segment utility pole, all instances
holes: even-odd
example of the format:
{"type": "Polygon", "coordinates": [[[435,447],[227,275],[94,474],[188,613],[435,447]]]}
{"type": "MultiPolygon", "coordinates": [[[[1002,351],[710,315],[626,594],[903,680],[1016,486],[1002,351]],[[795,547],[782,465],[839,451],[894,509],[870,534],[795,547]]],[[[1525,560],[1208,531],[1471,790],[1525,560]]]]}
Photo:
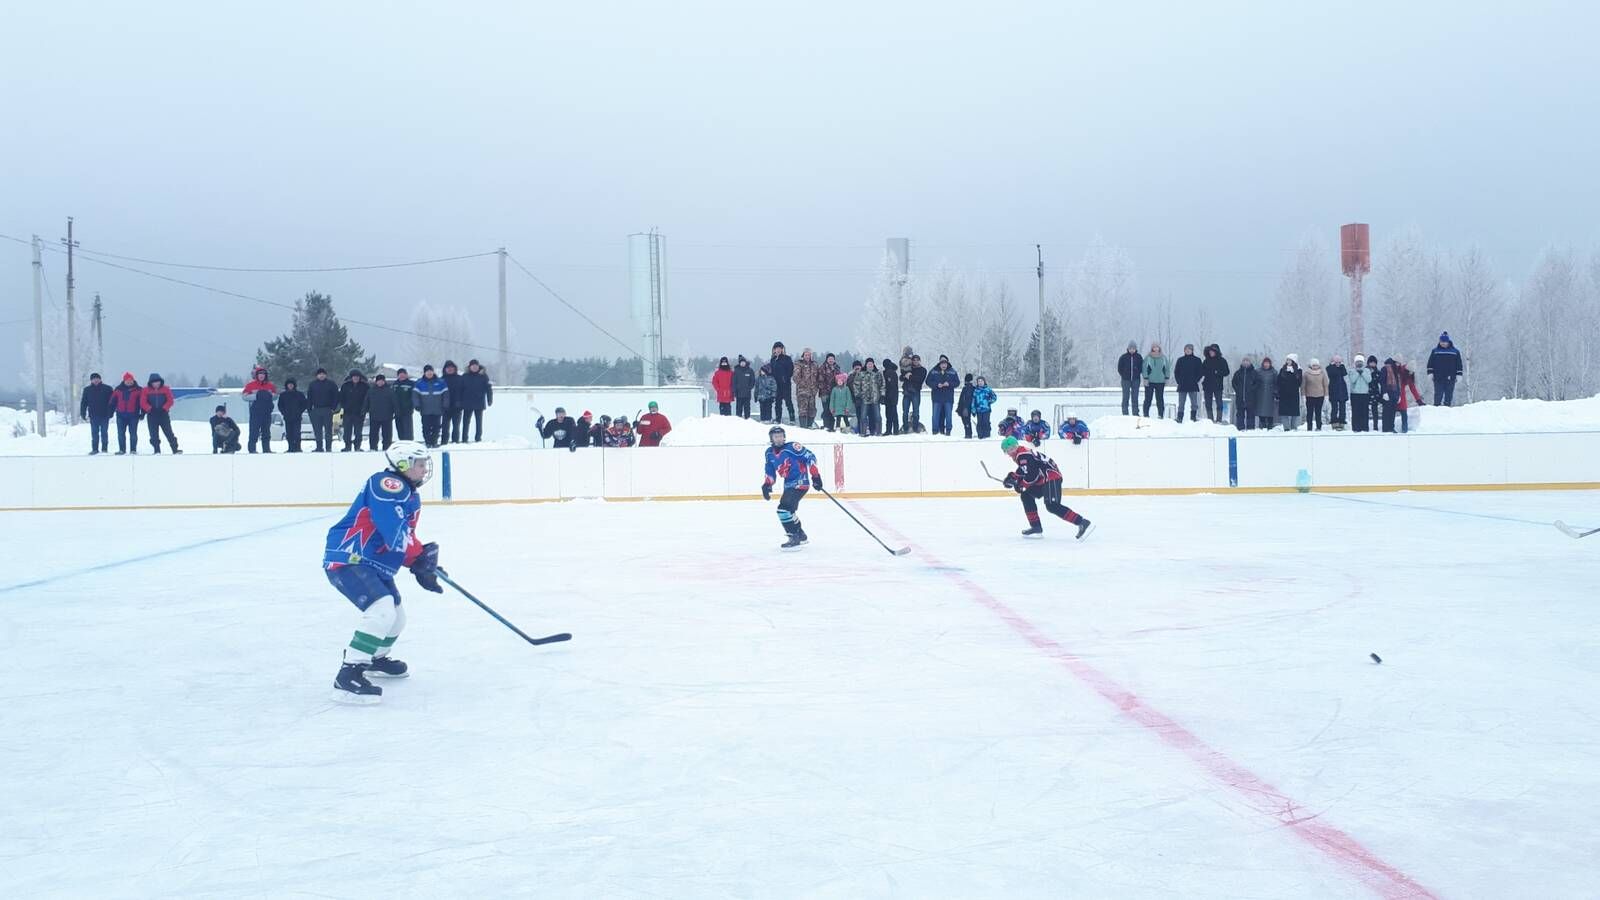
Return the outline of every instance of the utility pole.
{"type": "Polygon", "coordinates": [[[103,360],[103,307],[100,294],[96,292],[92,309],[92,332],[95,343],[97,358],[103,360]]]}
{"type": "Polygon", "coordinates": [[[1039,344],[1038,348],[1039,370],[1039,388],[1043,389],[1047,386],[1046,377],[1046,319],[1044,273],[1044,268],[1042,258],[1042,245],[1036,243],[1038,290],[1039,320],[1039,344]]]}
{"type": "Polygon", "coordinates": [[[37,431],[40,436],[44,436],[46,432],[45,397],[44,340],[42,294],[42,282],[41,239],[36,235],[32,235],[33,294],[35,337],[35,374],[37,431]]]}
{"type": "Polygon", "coordinates": [[[512,379],[510,371],[508,355],[508,324],[506,267],[507,257],[507,250],[503,246],[497,249],[498,269],[498,283],[499,371],[498,376],[505,384],[519,384],[524,380],[520,376],[512,379]]]}
{"type": "MultiPolygon", "coordinates": [[[[66,286],[67,346],[66,350],[68,375],[64,396],[69,398],[77,385],[78,375],[76,367],[75,338],[75,314],[74,295],[75,287],[73,250],[78,245],[73,239],[73,218],[69,216],[67,220],[67,237],[61,240],[67,247],[67,269],[66,286]]],[[[64,410],[69,425],[76,422],[76,408],[68,401],[64,410]]]]}

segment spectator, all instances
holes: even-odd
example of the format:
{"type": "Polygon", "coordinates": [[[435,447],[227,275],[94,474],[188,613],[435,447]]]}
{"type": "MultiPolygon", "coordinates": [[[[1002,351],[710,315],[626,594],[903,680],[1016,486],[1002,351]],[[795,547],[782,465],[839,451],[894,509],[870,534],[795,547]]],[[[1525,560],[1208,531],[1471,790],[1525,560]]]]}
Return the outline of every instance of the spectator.
{"type": "Polygon", "coordinates": [[[673,430],[671,424],[667,417],[660,413],[658,405],[655,401],[650,401],[647,405],[648,412],[637,420],[636,427],[640,447],[656,447],[660,445],[661,439],[673,430]]]}
{"type": "Polygon", "coordinates": [[[883,383],[883,434],[894,435],[900,433],[899,410],[899,398],[900,384],[898,367],[889,356],[881,359],[881,372],[883,383]]]}
{"type": "Polygon", "coordinates": [[[1201,359],[1195,355],[1193,343],[1185,345],[1183,354],[1173,365],[1173,376],[1178,394],[1176,421],[1181,423],[1184,416],[1185,404],[1187,400],[1191,422],[1198,421],[1201,383],[1204,375],[1204,367],[1201,359]]]}
{"type": "Polygon", "coordinates": [[[1269,356],[1263,356],[1260,366],[1257,371],[1256,388],[1252,405],[1257,414],[1257,424],[1263,430],[1271,430],[1277,414],[1278,406],[1278,374],[1269,356]]]}
{"type": "Polygon", "coordinates": [[[1000,437],[1015,437],[1020,440],[1024,438],[1026,422],[1020,416],[1016,408],[1009,408],[1006,415],[999,424],[998,433],[1000,437]]]}
{"type": "Polygon", "coordinates": [[[263,367],[257,365],[252,374],[252,380],[242,388],[242,397],[247,407],[249,424],[248,453],[257,453],[258,440],[264,453],[271,453],[270,444],[271,420],[277,393],[276,387],[268,378],[268,371],[263,367]]]}
{"type": "Polygon", "coordinates": [[[103,383],[99,373],[90,373],[90,384],[81,389],[79,417],[88,421],[91,429],[91,455],[97,455],[103,452],[109,452],[109,422],[115,410],[113,403],[113,388],[103,383]]]}
{"type": "Polygon", "coordinates": [[[139,439],[138,423],[142,417],[142,389],[131,372],[125,372],[121,382],[113,391],[111,403],[111,407],[116,417],[119,447],[116,455],[123,455],[127,453],[138,454],[137,446],[139,439]]]}
{"type": "Polygon", "coordinates": [[[383,373],[377,373],[364,398],[363,410],[368,422],[368,432],[369,446],[371,450],[388,449],[393,442],[393,423],[395,407],[395,397],[383,373]]]}
{"type": "Polygon", "coordinates": [[[1125,353],[1118,359],[1117,368],[1122,388],[1122,397],[1121,410],[1123,415],[1138,415],[1138,399],[1140,380],[1142,376],[1144,361],[1142,356],[1138,353],[1136,342],[1130,340],[1125,353]]]}
{"type": "Polygon", "coordinates": [[[457,365],[452,360],[446,360],[441,373],[441,377],[447,388],[445,418],[441,433],[441,444],[462,442],[463,397],[462,376],[457,365]]]}
{"type": "Polygon", "coordinates": [[[930,392],[933,410],[933,433],[947,436],[951,434],[953,427],[953,414],[956,390],[961,386],[960,376],[953,370],[948,359],[941,356],[933,371],[926,376],[925,382],[930,392]]]}
{"type": "Polygon", "coordinates": [[[297,381],[291,378],[286,380],[285,387],[278,400],[278,409],[284,420],[285,436],[289,453],[302,453],[302,428],[307,407],[307,399],[305,394],[298,390],[297,381]]]}
{"type": "Polygon", "coordinates": [[[972,408],[977,417],[977,438],[982,439],[989,439],[991,432],[990,418],[994,404],[997,400],[996,394],[988,385],[985,376],[978,376],[975,381],[975,385],[972,397],[972,408]]]}
{"type": "Polygon", "coordinates": [[[158,433],[164,434],[173,454],[181,454],[171,423],[170,413],[175,401],[173,393],[158,373],[151,373],[146,386],[142,392],[140,404],[145,416],[149,437],[155,453],[160,454],[161,446],[158,433]]]}
{"type": "Polygon", "coordinates": [[[863,435],[882,435],[881,407],[884,391],[884,374],[879,371],[876,360],[868,356],[865,361],[861,377],[860,397],[862,406],[862,416],[858,424],[858,432],[863,435]]]}
{"type": "Polygon", "coordinates": [[[1152,343],[1149,357],[1144,360],[1142,373],[1145,384],[1145,394],[1143,406],[1143,417],[1148,418],[1152,397],[1156,402],[1158,418],[1164,418],[1164,393],[1166,384],[1170,377],[1170,367],[1168,359],[1163,355],[1159,344],[1152,343]]]}
{"type": "Polygon", "coordinates": [[[414,422],[412,416],[415,404],[414,399],[415,384],[410,378],[406,368],[397,368],[397,376],[390,386],[395,398],[395,438],[400,441],[414,441],[414,422]]]}
{"type": "Polygon", "coordinates": [[[362,437],[362,423],[365,412],[366,398],[369,388],[362,373],[357,370],[351,370],[340,388],[340,404],[342,416],[343,452],[350,452],[361,449],[362,437]]]}
{"type": "MultiPolygon", "coordinates": [[[[787,407],[790,423],[795,424],[795,410],[792,398],[792,387],[794,371],[794,360],[787,355],[785,345],[780,341],[774,343],[769,363],[778,388],[778,395],[775,402],[775,419],[781,424],[785,407],[787,407]]],[[[748,411],[744,417],[748,418],[748,411]]]]}
{"type": "Polygon", "coordinates": [[[835,385],[830,393],[829,406],[833,419],[835,429],[842,434],[850,430],[850,418],[854,410],[854,401],[847,383],[847,376],[839,371],[835,376],[835,385]]]}
{"type": "Polygon", "coordinates": [[[861,377],[863,370],[863,363],[858,360],[852,363],[851,370],[847,377],[846,384],[851,394],[855,425],[851,433],[858,432],[864,420],[861,396],[861,377]]]}
{"type": "Polygon", "coordinates": [[[1356,354],[1353,360],[1353,369],[1347,377],[1349,395],[1352,403],[1352,420],[1353,432],[1368,432],[1370,425],[1370,389],[1372,377],[1370,370],[1365,367],[1365,361],[1362,355],[1356,354]]]}
{"type": "Polygon", "coordinates": [[[615,419],[607,430],[605,437],[605,446],[612,448],[626,448],[633,447],[635,443],[635,436],[634,432],[625,416],[620,416],[615,419]]]}
{"type": "Polygon", "coordinates": [[[1229,364],[1220,352],[1220,346],[1214,343],[1206,347],[1202,364],[1202,383],[1206,412],[1211,421],[1218,424],[1223,423],[1223,408],[1224,386],[1230,373],[1229,364]]]}
{"type": "Polygon", "coordinates": [[[229,454],[238,452],[240,448],[239,438],[240,430],[236,422],[227,413],[226,404],[220,404],[215,407],[215,414],[208,420],[212,434],[213,454],[229,454]]]}
{"type": "Polygon", "coordinates": [[[825,430],[834,431],[834,425],[831,398],[831,392],[836,383],[836,376],[841,373],[835,354],[827,353],[822,365],[817,371],[815,389],[821,410],[825,430]]]}
{"type": "Polygon", "coordinates": [[[1381,426],[1381,416],[1384,410],[1383,395],[1383,379],[1375,355],[1368,355],[1367,360],[1367,369],[1369,376],[1369,409],[1371,416],[1371,430],[1378,431],[1381,426]]]}
{"type": "Polygon", "coordinates": [[[1063,439],[1069,440],[1075,445],[1080,444],[1091,435],[1087,425],[1074,416],[1069,415],[1060,427],[1059,436],[1063,439]]]}
{"type": "Polygon", "coordinates": [[[723,356],[719,361],[717,369],[712,375],[711,383],[715,393],[719,408],[719,414],[723,416],[731,416],[734,398],[733,387],[733,373],[727,357],[723,356]]]}
{"type": "Polygon", "coordinates": [[[1286,355],[1284,363],[1280,368],[1278,379],[1278,393],[1279,401],[1278,412],[1285,431],[1293,431],[1298,429],[1300,418],[1300,403],[1302,375],[1296,355],[1292,353],[1286,355]]]}
{"type": "Polygon", "coordinates": [[[1343,430],[1347,422],[1348,403],[1350,394],[1347,379],[1349,374],[1340,355],[1335,354],[1326,370],[1329,400],[1331,408],[1329,421],[1334,430],[1343,430]]]}
{"type": "Polygon", "coordinates": [[[1427,362],[1426,371],[1432,377],[1434,388],[1435,406],[1453,406],[1453,393],[1457,377],[1465,373],[1461,353],[1454,345],[1449,333],[1446,331],[1441,333],[1438,344],[1431,352],[1427,362]]]}
{"type": "MultiPolygon", "coordinates": [[[[460,394],[452,397],[458,397],[460,414],[462,420],[459,435],[459,442],[466,442],[469,428],[472,432],[472,443],[482,442],[485,409],[493,404],[493,392],[491,380],[486,371],[476,359],[470,359],[467,371],[460,376],[460,394]]],[[[452,400],[453,409],[457,404],[452,400]]]]}
{"type": "MultiPolygon", "coordinates": [[[[773,408],[777,395],[777,382],[771,371],[770,364],[762,366],[755,379],[755,394],[760,411],[760,422],[769,423],[773,418],[773,408]]],[[[815,401],[810,392],[803,389],[800,393],[798,416],[803,426],[812,417],[807,415],[807,398],[811,401],[811,411],[814,415],[815,401]]],[[[814,363],[810,370],[814,378],[814,363]]]]}
{"type": "Polygon", "coordinates": [[[1044,440],[1050,439],[1051,427],[1049,422],[1042,419],[1042,412],[1036,409],[1031,412],[1029,420],[1023,424],[1021,438],[1026,440],[1037,446],[1044,440]]]}
{"type": "Polygon", "coordinates": [[[1401,358],[1396,361],[1400,371],[1401,383],[1401,389],[1396,408],[1399,418],[1401,433],[1409,433],[1409,419],[1407,410],[1409,406],[1408,397],[1414,397],[1418,406],[1425,405],[1417,385],[1415,375],[1406,364],[1405,358],[1401,358]]]}
{"type": "MultiPolygon", "coordinates": [[[[798,423],[801,428],[812,428],[817,418],[818,393],[816,389],[818,374],[818,368],[812,349],[808,347],[803,349],[800,359],[795,361],[793,378],[795,401],[798,407],[798,423]]],[[[776,397],[776,380],[774,376],[773,389],[774,401],[776,397]]],[[[763,421],[770,421],[770,417],[764,415],[763,421]]]]}
{"type": "Polygon", "coordinates": [[[433,366],[425,364],[421,380],[417,381],[413,391],[413,397],[421,420],[424,442],[430,448],[440,446],[445,426],[445,419],[449,406],[449,389],[445,381],[436,375],[433,366]]]}
{"type": "Polygon", "coordinates": [[[1234,425],[1238,431],[1247,431],[1256,429],[1256,407],[1259,385],[1259,374],[1255,367],[1251,356],[1247,354],[1241,358],[1239,367],[1233,374],[1231,383],[1234,394],[1234,425]]]}
{"type": "Polygon", "coordinates": [[[326,369],[318,368],[308,389],[309,414],[314,436],[314,452],[330,452],[332,447],[333,421],[334,411],[339,402],[339,387],[329,379],[326,369]]]}
{"type": "Polygon", "coordinates": [[[970,371],[963,376],[963,382],[956,406],[956,413],[963,423],[965,440],[973,438],[972,415],[972,403],[975,391],[974,376],[970,371]]]}
{"type": "MultiPolygon", "coordinates": [[[[732,385],[735,401],[735,415],[745,420],[751,417],[751,397],[755,387],[756,375],[746,357],[739,355],[733,371],[732,385]]],[[[770,362],[766,368],[770,368],[770,362]]]]}
{"type": "Polygon", "coordinates": [[[1302,391],[1306,401],[1306,423],[1309,430],[1321,431],[1322,427],[1322,410],[1329,388],[1329,375],[1323,370],[1319,359],[1313,358],[1302,379],[1302,391]]]}
{"type": "Polygon", "coordinates": [[[902,409],[901,422],[903,431],[915,431],[920,418],[921,393],[929,374],[922,364],[921,355],[911,354],[909,368],[903,359],[900,371],[902,398],[902,409]]]}

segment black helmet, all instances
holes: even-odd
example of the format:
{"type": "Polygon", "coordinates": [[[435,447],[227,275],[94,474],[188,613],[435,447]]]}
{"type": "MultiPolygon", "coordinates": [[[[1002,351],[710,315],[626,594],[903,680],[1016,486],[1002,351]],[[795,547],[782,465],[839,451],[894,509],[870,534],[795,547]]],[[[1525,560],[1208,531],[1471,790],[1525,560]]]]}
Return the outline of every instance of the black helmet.
{"type": "Polygon", "coordinates": [[[770,428],[768,433],[769,437],[769,443],[773,436],[780,436],[786,439],[786,430],[780,425],[775,425],[770,428]]]}
{"type": "Polygon", "coordinates": [[[1032,416],[1042,416],[1042,412],[1038,409],[1034,409],[1031,413],[1032,416]]]}

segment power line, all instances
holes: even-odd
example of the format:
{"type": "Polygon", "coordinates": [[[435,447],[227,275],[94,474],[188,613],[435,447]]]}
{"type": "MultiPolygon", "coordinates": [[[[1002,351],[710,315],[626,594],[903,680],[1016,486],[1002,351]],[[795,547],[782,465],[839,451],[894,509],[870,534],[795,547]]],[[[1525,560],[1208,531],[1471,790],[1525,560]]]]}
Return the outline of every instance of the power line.
{"type": "Polygon", "coordinates": [[[516,266],[520,270],[559,302],[581,318],[592,327],[609,338],[627,351],[633,356],[643,360],[643,355],[597,323],[572,304],[567,301],[559,294],[526,267],[514,255],[507,253],[508,257],[516,266]]]}
{"type": "Polygon", "coordinates": [[[495,251],[436,258],[380,264],[316,267],[237,267],[182,263],[141,258],[79,248],[78,253],[150,265],[197,270],[242,273],[322,273],[377,270],[420,266],[481,258],[495,255],[495,251]]]}

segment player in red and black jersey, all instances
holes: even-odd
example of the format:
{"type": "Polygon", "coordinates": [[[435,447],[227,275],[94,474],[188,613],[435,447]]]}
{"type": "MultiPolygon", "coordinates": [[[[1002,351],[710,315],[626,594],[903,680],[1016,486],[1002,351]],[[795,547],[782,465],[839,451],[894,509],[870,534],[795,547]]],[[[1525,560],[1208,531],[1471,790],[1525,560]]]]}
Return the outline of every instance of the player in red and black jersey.
{"type": "Polygon", "coordinates": [[[1061,490],[1062,476],[1056,464],[1036,449],[1012,436],[1001,442],[1001,448],[1013,461],[1017,468],[1004,479],[1005,486],[1014,490],[1019,494],[1030,527],[1021,533],[1028,537],[1041,535],[1043,530],[1038,510],[1038,501],[1042,500],[1047,511],[1071,524],[1078,525],[1076,538],[1082,541],[1093,528],[1092,523],[1063,504],[1061,490]]]}

